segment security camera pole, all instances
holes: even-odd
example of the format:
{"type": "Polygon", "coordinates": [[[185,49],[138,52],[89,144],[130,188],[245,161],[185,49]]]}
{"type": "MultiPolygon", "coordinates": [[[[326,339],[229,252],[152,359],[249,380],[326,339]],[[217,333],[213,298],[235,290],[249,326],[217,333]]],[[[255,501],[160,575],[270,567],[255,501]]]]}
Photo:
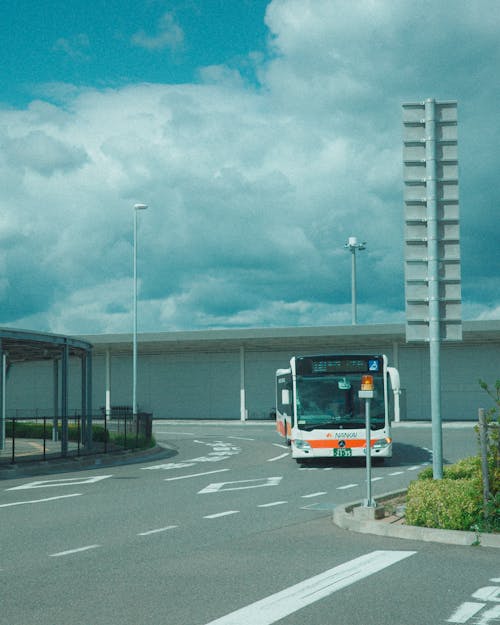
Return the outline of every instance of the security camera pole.
{"type": "Polygon", "coordinates": [[[358,243],[357,238],[353,236],[350,236],[345,246],[351,253],[351,289],[352,311],[352,325],[356,325],[357,321],[356,302],[356,250],[360,251],[366,249],[366,242],[358,243]]]}

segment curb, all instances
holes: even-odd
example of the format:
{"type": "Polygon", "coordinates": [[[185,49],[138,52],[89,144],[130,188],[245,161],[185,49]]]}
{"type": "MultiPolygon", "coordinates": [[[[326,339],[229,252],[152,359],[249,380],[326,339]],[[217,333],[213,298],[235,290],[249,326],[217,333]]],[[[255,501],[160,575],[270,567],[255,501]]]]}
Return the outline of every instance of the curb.
{"type": "MultiPolygon", "coordinates": [[[[376,508],[370,509],[362,508],[360,501],[350,504],[339,506],[334,509],[332,520],[334,524],[341,528],[355,532],[411,540],[417,540],[425,542],[435,542],[463,546],[476,546],[500,548],[500,534],[476,533],[471,531],[449,530],[403,525],[395,525],[382,520],[376,520],[376,508]]],[[[380,500],[405,493],[406,490],[383,494],[378,499],[380,500]]]]}
{"type": "Polygon", "coordinates": [[[178,452],[174,446],[158,445],[146,450],[135,451],[131,450],[121,451],[104,454],[86,455],[67,458],[56,458],[49,460],[31,462],[27,461],[14,464],[0,464],[0,480],[18,477],[46,474],[57,472],[64,472],[74,470],[95,469],[108,466],[116,466],[164,459],[174,455],[178,452]]]}

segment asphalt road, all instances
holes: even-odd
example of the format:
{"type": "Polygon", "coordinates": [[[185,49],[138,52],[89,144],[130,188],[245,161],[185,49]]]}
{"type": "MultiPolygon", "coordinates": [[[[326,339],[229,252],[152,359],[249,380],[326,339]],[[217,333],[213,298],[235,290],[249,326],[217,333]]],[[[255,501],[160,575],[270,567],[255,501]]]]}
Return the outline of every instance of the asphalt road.
{"type": "MultiPolygon", "coordinates": [[[[166,459],[92,470],[1,480],[0,489],[1,548],[0,553],[0,623],[7,625],[278,625],[423,625],[454,623],[482,624],[500,623],[500,558],[497,549],[451,546],[361,535],[337,528],[330,522],[333,506],[365,498],[365,469],[359,462],[323,462],[303,469],[292,460],[270,423],[251,424],[155,423],[156,439],[172,446],[177,453],[166,459]]],[[[431,430],[427,427],[396,427],[394,457],[383,466],[373,467],[372,496],[404,488],[431,459],[431,430]]],[[[451,462],[476,451],[475,435],[471,428],[444,429],[444,457],[451,462]]]]}

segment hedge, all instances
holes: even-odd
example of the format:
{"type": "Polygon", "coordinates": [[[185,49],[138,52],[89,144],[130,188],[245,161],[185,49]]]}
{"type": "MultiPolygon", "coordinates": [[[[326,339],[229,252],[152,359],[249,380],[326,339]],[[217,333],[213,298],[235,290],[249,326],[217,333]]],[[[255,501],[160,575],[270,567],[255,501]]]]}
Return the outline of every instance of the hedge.
{"type": "Polygon", "coordinates": [[[444,478],[440,480],[419,480],[412,482],[409,486],[407,494],[407,502],[405,515],[407,524],[432,528],[463,530],[469,530],[480,522],[483,516],[482,486],[479,478],[462,478],[456,479],[444,478]]]}
{"type": "Polygon", "coordinates": [[[410,484],[407,493],[405,517],[408,524],[433,528],[463,530],[478,529],[484,531],[500,531],[500,508],[499,477],[493,462],[489,462],[490,474],[490,483],[492,496],[485,511],[484,507],[480,457],[475,456],[465,458],[454,464],[443,467],[443,479],[434,481],[432,467],[428,467],[419,474],[418,479],[410,484]]]}

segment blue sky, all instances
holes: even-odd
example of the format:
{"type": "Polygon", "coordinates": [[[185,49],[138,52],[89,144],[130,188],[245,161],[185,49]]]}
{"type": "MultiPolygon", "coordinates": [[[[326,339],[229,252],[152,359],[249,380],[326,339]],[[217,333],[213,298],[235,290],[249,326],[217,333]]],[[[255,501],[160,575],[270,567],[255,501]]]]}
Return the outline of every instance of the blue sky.
{"type": "Polygon", "coordinates": [[[187,0],[171,2],[152,0],[94,0],[91,4],[84,0],[43,0],[39,2],[28,0],[5,0],[0,10],[2,21],[0,28],[2,42],[7,44],[3,52],[2,85],[1,102],[20,105],[28,103],[41,83],[60,82],[106,88],[144,82],[167,83],[183,83],[196,81],[198,69],[208,65],[225,64],[248,72],[247,77],[252,80],[252,64],[247,62],[247,55],[252,51],[265,53],[268,32],[263,21],[268,0],[187,0]]]}
{"type": "Polygon", "coordinates": [[[463,318],[500,319],[500,238],[497,227],[500,118],[497,111],[500,98],[500,3],[496,0],[455,0],[453,7],[445,0],[177,0],[3,1],[0,8],[1,65],[0,72],[0,325],[74,334],[130,331],[132,322],[132,205],[138,201],[150,205],[139,217],[139,331],[336,324],[350,324],[350,257],[343,245],[352,234],[368,244],[358,257],[358,323],[404,322],[402,135],[402,104],[430,98],[458,101],[463,318]]]}

